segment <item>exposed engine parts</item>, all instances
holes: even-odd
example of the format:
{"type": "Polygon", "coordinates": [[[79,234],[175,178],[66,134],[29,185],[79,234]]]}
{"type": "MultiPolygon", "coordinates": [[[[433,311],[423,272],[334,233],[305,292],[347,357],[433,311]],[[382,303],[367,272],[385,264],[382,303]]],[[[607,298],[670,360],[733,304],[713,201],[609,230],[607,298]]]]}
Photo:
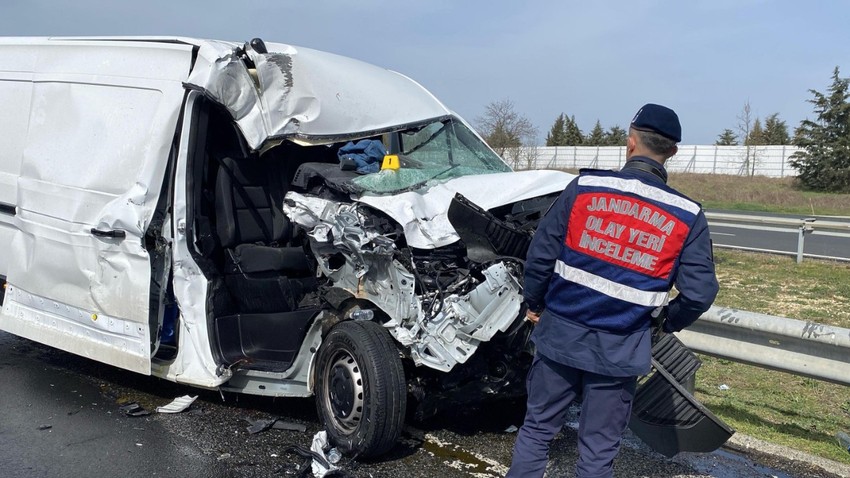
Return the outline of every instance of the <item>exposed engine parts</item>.
{"type": "Polygon", "coordinates": [[[414,363],[447,372],[457,364],[466,362],[482,342],[487,342],[499,331],[505,332],[519,315],[521,300],[521,262],[514,258],[501,258],[483,263],[472,262],[467,258],[463,247],[456,244],[430,250],[408,248],[404,242],[401,228],[372,212],[367,206],[305,196],[291,191],[286,195],[284,210],[290,220],[304,229],[318,264],[318,276],[326,278],[333,287],[341,288],[355,297],[372,303],[388,317],[384,325],[395,339],[406,349],[414,363]]]}

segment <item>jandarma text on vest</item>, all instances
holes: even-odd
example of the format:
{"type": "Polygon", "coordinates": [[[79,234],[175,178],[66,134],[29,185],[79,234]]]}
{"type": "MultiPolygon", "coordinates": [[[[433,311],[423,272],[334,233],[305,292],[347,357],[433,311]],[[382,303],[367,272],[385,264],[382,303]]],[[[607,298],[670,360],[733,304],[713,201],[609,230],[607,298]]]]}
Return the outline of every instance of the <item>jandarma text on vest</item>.
{"type": "Polygon", "coordinates": [[[674,220],[668,219],[666,215],[653,210],[647,206],[639,204],[628,199],[607,198],[603,196],[601,197],[592,197],[590,203],[587,207],[587,211],[598,211],[613,212],[619,214],[628,215],[653,226],[657,228],[662,232],[667,235],[671,234],[676,224],[674,220]]]}
{"type": "Polygon", "coordinates": [[[635,198],[626,198],[621,195],[609,193],[585,193],[577,196],[569,223],[576,225],[568,230],[567,245],[574,250],[657,277],[662,277],[670,272],[675,259],[676,245],[683,241],[688,229],[686,224],[652,203],[635,198]],[[672,247],[664,248],[674,238],[672,247]]]}

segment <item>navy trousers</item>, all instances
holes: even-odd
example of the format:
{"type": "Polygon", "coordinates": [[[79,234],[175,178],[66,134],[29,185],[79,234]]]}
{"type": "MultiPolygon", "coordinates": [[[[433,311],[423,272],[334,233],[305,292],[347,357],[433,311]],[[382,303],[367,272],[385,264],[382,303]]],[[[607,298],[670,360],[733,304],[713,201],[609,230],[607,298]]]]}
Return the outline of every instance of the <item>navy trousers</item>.
{"type": "Polygon", "coordinates": [[[595,374],[557,363],[537,353],[528,374],[527,381],[528,395],[527,410],[523,425],[519,430],[513,453],[512,465],[506,477],[542,477],[548,461],[548,455],[551,442],[564,425],[569,406],[578,396],[582,396],[578,442],[579,459],[576,468],[576,476],[580,478],[605,478],[613,476],[613,461],[619,450],[622,435],[628,424],[636,383],[636,377],[611,377],[595,374]]]}

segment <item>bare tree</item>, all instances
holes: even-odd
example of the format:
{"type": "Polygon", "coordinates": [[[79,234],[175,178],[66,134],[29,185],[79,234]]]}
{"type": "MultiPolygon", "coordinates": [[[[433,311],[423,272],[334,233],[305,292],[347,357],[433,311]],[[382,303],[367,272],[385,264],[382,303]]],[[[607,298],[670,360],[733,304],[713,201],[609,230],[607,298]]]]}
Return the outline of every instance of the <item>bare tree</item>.
{"type": "Polygon", "coordinates": [[[528,119],[517,112],[513,103],[509,98],[489,103],[486,107],[484,114],[475,120],[476,127],[487,142],[504,160],[516,168],[522,165],[529,167],[533,165],[534,159],[531,151],[538,136],[538,130],[528,119]]]}
{"type": "Polygon", "coordinates": [[[538,150],[535,145],[528,143],[518,147],[508,148],[505,152],[503,158],[514,169],[535,169],[538,157],[538,150]]]}
{"type": "Polygon", "coordinates": [[[744,151],[744,156],[741,168],[741,175],[745,175],[754,176],[757,162],[757,155],[758,151],[753,141],[753,137],[752,133],[754,125],[754,121],[758,122],[758,119],[753,119],[749,100],[744,105],[741,112],[737,118],[738,122],[737,128],[739,132],[739,137],[743,139],[744,151]]]}

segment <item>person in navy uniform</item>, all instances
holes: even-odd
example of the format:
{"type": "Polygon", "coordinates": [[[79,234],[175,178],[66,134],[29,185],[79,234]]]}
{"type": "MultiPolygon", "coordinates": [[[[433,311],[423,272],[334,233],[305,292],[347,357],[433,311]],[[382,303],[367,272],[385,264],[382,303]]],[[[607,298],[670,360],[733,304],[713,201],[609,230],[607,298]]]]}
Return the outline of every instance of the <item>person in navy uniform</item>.
{"type": "Polygon", "coordinates": [[[532,338],[537,350],[527,378],[528,401],[524,423],[518,433],[508,477],[542,477],[547,464],[550,444],[565,422],[569,404],[581,396],[576,476],[582,478],[613,477],[613,462],[628,423],[638,376],[650,373],[652,314],[666,305],[667,317],[661,326],[668,333],[686,328],[711,306],[718,291],[707,222],[700,205],[667,185],[666,160],[676,154],[681,137],[681,125],[674,110],[655,104],[646,104],[631,121],[627,144],[627,162],[620,171],[583,170],[565,189],[542,220],[534,236],[527,257],[524,284],[527,319],[536,324],[532,338]],[[668,305],[668,294],[674,284],[679,293],[668,305]]]}

